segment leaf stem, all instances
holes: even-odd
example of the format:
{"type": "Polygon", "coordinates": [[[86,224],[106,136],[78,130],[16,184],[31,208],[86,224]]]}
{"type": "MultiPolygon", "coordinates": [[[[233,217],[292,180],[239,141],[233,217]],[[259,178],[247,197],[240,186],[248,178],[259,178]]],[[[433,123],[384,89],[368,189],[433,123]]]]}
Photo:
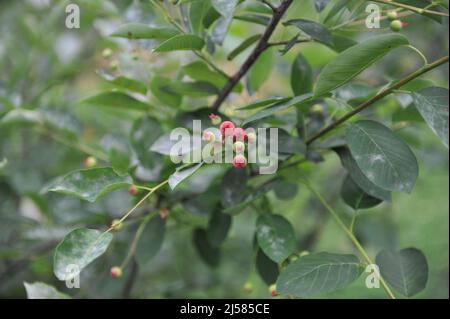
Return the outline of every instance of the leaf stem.
{"type": "MultiPolygon", "coordinates": [[[[304,180],[303,182],[306,187],[315,195],[322,204],[328,211],[340,227],[346,234],[353,243],[362,256],[368,264],[374,264],[374,263],[366,251],[355,236],[351,230],[346,226],[337,213],[328,203],[318,191],[313,187],[309,181],[304,180]]],[[[391,299],[397,299],[393,293],[385,281],[380,274],[380,282],[386,292],[391,299]]]]}
{"type": "Polygon", "coordinates": [[[363,111],[372,105],[396,90],[418,77],[448,62],[449,60],[449,55],[437,60],[430,64],[426,65],[398,81],[389,87],[383,90],[373,97],[360,105],[353,110],[349,112],[326,127],[308,139],[306,143],[308,145],[336,128],[357,114],[363,111]]]}
{"type": "Polygon", "coordinates": [[[438,16],[449,17],[448,13],[441,12],[427,9],[421,8],[406,4],[387,0],[370,0],[370,1],[379,3],[393,6],[409,10],[419,14],[429,14],[438,16]]]}
{"type": "MultiPolygon", "coordinates": [[[[156,186],[152,188],[151,189],[144,197],[127,212],[116,224],[122,223],[124,221],[140,206],[154,193],[160,188],[164,186],[164,185],[168,183],[168,180],[165,180],[156,186]]],[[[108,232],[114,229],[115,228],[111,226],[106,232],[108,232]]]]}
{"type": "Polygon", "coordinates": [[[136,232],[127,255],[121,265],[120,268],[124,269],[127,266],[129,262],[136,252],[137,246],[147,223],[157,215],[157,211],[152,213],[146,216],[139,226],[136,232]]]}
{"type": "Polygon", "coordinates": [[[409,45],[405,46],[411,49],[417,53],[422,59],[424,61],[424,65],[428,65],[429,64],[428,60],[424,54],[417,48],[411,45],[409,45]]]}

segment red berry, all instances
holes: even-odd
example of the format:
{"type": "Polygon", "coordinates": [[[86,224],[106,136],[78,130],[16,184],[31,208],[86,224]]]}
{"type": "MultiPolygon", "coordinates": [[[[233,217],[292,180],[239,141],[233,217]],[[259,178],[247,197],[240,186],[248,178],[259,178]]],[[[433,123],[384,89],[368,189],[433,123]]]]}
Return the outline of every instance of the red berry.
{"type": "Polygon", "coordinates": [[[167,208],[161,208],[159,212],[160,218],[164,220],[167,219],[167,218],[169,214],[169,212],[167,208]]]}
{"type": "Polygon", "coordinates": [[[110,268],[110,275],[113,279],[117,279],[121,277],[123,272],[121,268],[117,266],[110,268]]]}
{"type": "Polygon", "coordinates": [[[225,121],[220,125],[220,129],[222,136],[229,136],[233,135],[234,130],[235,126],[231,121],[225,121]]]}
{"type": "Polygon", "coordinates": [[[241,155],[237,155],[234,159],[233,162],[233,166],[238,169],[245,168],[247,164],[247,160],[245,156],[241,155]]]}
{"type": "Polygon", "coordinates": [[[272,297],[273,295],[273,297],[277,296],[276,288],[276,284],[272,284],[269,288],[269,291],[272,297]]]}
{"type": "Polygon", "coordinates": [[[203,135],[203,139],[205,142],[209,142],[210,143],[214,142],[216,138],[213,132],[209,131],[204,131],[203,135]]]}
{"type": "Polygon", "coordinates": [[[128,190],[129,195],[134,196],[138,194],[138,188],[134,185],[133,185],[129,187],[128,190]]]}
{"type": "Polygon", "coordinates": [[[210,119],[213,125],[219,125],[222,121],[221,117],[213,113],[212,112],[209,116],[210,119]]]}
{"type": "Polygon", "coordinates": [[[239,141],[243,142],[247,142],[248,140],[248,136],[246,131],[242,128],[235,128],[233,131],[233,142],[239,141]]]}

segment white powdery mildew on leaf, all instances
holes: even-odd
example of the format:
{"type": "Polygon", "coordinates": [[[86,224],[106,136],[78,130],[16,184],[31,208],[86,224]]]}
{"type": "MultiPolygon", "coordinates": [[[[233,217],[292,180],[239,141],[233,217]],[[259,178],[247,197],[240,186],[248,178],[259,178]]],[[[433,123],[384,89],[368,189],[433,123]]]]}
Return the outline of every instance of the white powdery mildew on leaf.
{"type": "Polygon", "coordinates": [[[275,262],[281,262],[291,255],[295,251],[296,245],[295,234],[291,224],[285,219],[282,216],[273,214],[265,214],[260,216],[257,223],[258,225],[256,234],[259,245],[266,255],[275,262]]]}
{"type": "Polygon", "coordinates": [[[63,280],[69,280],[80,274],[81,270],[105,252],[113,237],[111,233],[102,233],[98,230],[86,229],[77,229],[69,233],[58,246],[56,249],[54,260],[54,272],[58,279],[63,280]]]}

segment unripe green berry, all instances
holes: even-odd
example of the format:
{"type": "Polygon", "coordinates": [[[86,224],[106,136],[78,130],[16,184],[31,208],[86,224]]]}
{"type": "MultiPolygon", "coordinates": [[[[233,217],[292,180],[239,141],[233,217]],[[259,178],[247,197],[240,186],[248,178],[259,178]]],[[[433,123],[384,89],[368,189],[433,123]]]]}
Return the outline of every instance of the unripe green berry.
{"type": "Polygon", "coordinates": [[[392,20],[390,27],[392,31],[397,32],[401,31],[403,29],[403,25],[401,21],[399,20],[394,20],[393,22],[392,20]]]}
{"type": "Polygon", "coordinates": [[[108,59],[112,56],[113,52],[110,48],[105,48],[102,52],[102,56],[106,59],[108,59]]]}
{"type": "Polygon", "coordinates": [[[311,112],[316,113],[322,113],[324,110],[323,106],[320,104],[314,104],[311,109],[311,112]]]}
{"type": "Polygon", "coordinates": [[[303,257],[309,255],[309,251],[302,251],[299,255],[299,257],[303,257]]]}
{"type": "Polygon", "coordinates": [[[250,282],[246,282],[243,287],[244,292],[249,293],[251,293],[253,290],[253,284],[250,282]]]}
{"type": "Polygon", "coordinates": [[[387,14],[387,16],[390,21],[396,20],[398,19],[398,15],[397,11],[393,10],[391,12],[390,10],[387,14]]]}
{"type": "Polygon", "coordinates": [[[248,142],[251,143],[257,142],[256,141],[257,137],[255,133],[251,132],[247,134],[248,138],[248,142]]]}
{"type": "Polygon", "coordinates": [[[97,166],[97,159],[95,157],[91,156],[88,156],[90,157],[85,158],[83,162],[83,165],[88,168],[93,168],[93,167],[97,166]]]}
{"type": "Polygon", "coordinates": [[[245,151],[245,145],[244,143],[240,141],[236,141],[233,146],[233,148],[235,152],[235,153],[240,154],[244,153],[245,151]]]}
{"type": "Polygon", "coordinates": [[[292,263],[296,261],[296,259],[297,261],[299,257],[297,255],[293,255],[291,256],[290,256],[288,260],[289,260],[289,263],[292,263]]]}

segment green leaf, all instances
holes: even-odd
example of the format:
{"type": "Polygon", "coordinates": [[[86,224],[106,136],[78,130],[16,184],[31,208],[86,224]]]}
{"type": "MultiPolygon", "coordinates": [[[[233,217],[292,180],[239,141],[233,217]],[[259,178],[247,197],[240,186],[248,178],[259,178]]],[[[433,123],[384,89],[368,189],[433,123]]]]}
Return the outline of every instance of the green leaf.
{"type": "Polygon", "coordinates": [[[179,184],[187,178],[194,174],[203,164],[203,162],[187,167],[185,165],[177,169],[169,178],[169,185],[172,190],[176,188],[179,184]]]}
{"type": "Polygon", "coordinates": [[[59,280],[69,280],[79,275],[81,271],[93,261],[104,253],[107,249],[114,236],[109,232],[101,232],[97,230],[87,229],[75,229],[67,235],[64,238],[57,247],[54,257],[54,273],[59,280]]]}
{"type": "Polygon", "coordinates": [[[55,288],[54,287],[41,282],[29,283],[25,282],[22,284],[24,284],[26,291],[28,300],[29,299],[70,299],[72,298],[68,295],[60,292],[55,288]]]}
{"type": "MultiPolygon", "coordinates": [[[[306,154],[306,146],[304,142],[298,137],[290,135],[289,133],[282,129],[278,129],[278,151],[279,153],[288,154],[306,154]]],[[[261,137],[261,141],[262,140],[266,139],[266,135],[265,137],[261,137]]]]}
{"type": "Polygon", "coordinates": [[[273,68],[274,62],[274,55],[272,50],[266,50],[263,54],[262,53],[249,71],[248,80],[252,91],[258,91],[261,87],[267,80],[269,78],[273,68]]]}
{"type": "Polygon", "coordinates": [[[7,158],[3,158],[0,162],[0,175],[2,172],[6,167],[8,163],[8,162],[7,158]]]}
{"type": "Polygon", "coordinates": [[[228,18],[233,16],[234,10],[238,3],[238,0],[211,0],[211,2],[216,11],[222,15],[223,16],[228,18]]]}
{"type": "Polygon", "coordinates": [[[242,210],[253,202],[261,198],[267,193],[275,188],[279,182],[279,178],[275,178],[264,183],[256,188],[244,193],[244,197],[242,201],[241,201],[235,205],[226,208],[222,211],[228,214],[236,214],[242,211],[242,210]]]}
{"type": "Polygon", "coordinates": [[[325,94],[339,87],[348,82],[373,64],[384,56],[393,49],[410,44],[407,38],[398,34],[389,34],[371,38],[344,51],[329,63],[325,67],[320,74],[315,89],[315,95],[318,96],[325,94]]]}
{"type": "Polygon", "coordinates": [[[230,52],[227,58],[230,62],[232,60],[248,48],[255,43],[261,38],[261,34],[256,34],[258,35],[254,35],[248,38],[242,42],[234,49],[230,52]]]}
{"type": "Polygon", "coordinates": [[[273,261],[268,257],[263,252],[259,247],[256,256],[256,268],[260,276],[267,285],[271,285],[275,283],[278,277],[279,273],[279,269],[278,264],[273,261]]]}
{"type": "Polygon", "coordinates": [[[215,95],[219,92],[217,88],[212,84],[208,82],[202,82],[174,82],[167,86],[163,88],[169,91],[169,92],[173,92],[180,95],[196,97],[206,97],[215,95]]]}
{"type": "Polygon", "coordinates": [[[172,28],[157,28],[148,26],[144,24],[134,23],[129,23],[121,26],[115,31],[110,35],[113,37],[118,37],[132,39],[168,39],[180,33],[172,28]]]}
{"type": "Polygon", "coordinates": [[[343,288],[351,283],[359,277],[364,269],[355,255],[345,255],[322,252],[323,253],[312,254],[302,257],[287,266],[286,269],[282,272],[277,281],[277,292],[283,294],[302,298],[306,298],[335,291],[343,288]]]}
{"type": "Polygon", "coordinates": [[[173,92],[163,89],[172,83],[172,79],[157,75],[157,76],[153,77],[150,83],[150,89],[152,93],[158,100],[167,105],[174,108],[178,108],[182,101],[182,96],[173,92]]]}
{"type": "Polygon", "coordinates": [[[379,123],[372,121],[360,121],[348,126],[346,133],[346,138],[349,149],[358,166],[366,177],[374,184],[386,190],[393,191],[411,192],[418,176],[418,164],[416,158],[408,145],[393,133],[390,129],[379,123]]]}
{"type": "Polygon", "coordinates": [[[258,24],[263,26],[267,26],[270,22],[270,18],[269,17],[265,15],[255,14],[245,14],[241,15],[236,15],[233,17],[235,20],[239,20],[251,23],[258,24]]]}
{"type": "Polygon", "coordinates": [[[306,59],[302,54],[298,54],[292,66],[291,77],[291,86],[293,93],[297,96],[312,92],[313,80],[313,71],[311,66],[306,59]]]}
{"type": "Polygon", "coordinates": [[[158,173],[162,166],[162,157],[158,154],[151,152],[150,148],[162,133],[160,123],[156,120],[150,117],[143,117],[136,120],[132,127],[129,139],[133,150],[136,154],[141,165],[154,173],[154,179],[158,178],[158,173]]]}
{"type": "Polygon", "coordinates": [[[192,3],[189,8],[189,20],[192,31],[196,34],[201,35],[204,28],[203,22],[204,18],[208,11],[211,7],[211,4],[209,0],[205,0],[203,1],[197,1],[192,3]]]}
{"type": "Polygon", "coordinates": [[[328,4],[329,4],[330,0],[315,0],[314,3],[316,11],[320,13],[321,12],[325,9],[328,4]]]}
{"type": "Polygon", "coordinates": [[[294,183],[285,180],[281,180],[275,187],[274,190],[275,194],[279,200],[289,200],[294,199],[298,192],[298,185],[294,183]]]}
{"type": "Polygon", "coordinates": [[[124,152],[114,147],[110,149],[109,154],[109,161],[112,167],[117,174],[122,176],[128,174],[128,172],[130,165],[130,159],[127,153],[124,152]]]}
{"type": "Polygon", "coordinates": [[[331,32],[327,28],[321,24],[313,21],[302,19],[293,19],[283,23],[286,26],[295,26],[299,29],[305,34],[312,38],[314,40],[325,44],[329,46],[333,46],[333,40],[331,32]]]}
{"type": "Polygon", "coordinates": [[[428,266],[426,258],[422,252],[415,248],[407,248],[399,251],[385,250],[380,252],[376,257],[376,264],[379,266],[380,272],[383,277],[392,287],[405,296],[410,297],[425,289],[428,278],[428,266]]]}
{"type": "Polygon", "coordinates": [[[90,202],[94,202],[102,196],[108,193],[121,188],[126,188],[132,185],[132,179],[128,176],[119,176],[111,167],[107,167],[103,168],[99,168],[85,169],[74,171],[60,178],[59,178],[43,189],[43,192],[56,192],[75,196],[82,199],[90,202]]]}
{"type": "Polygon", "coordinates": [[[285,102],[292,99],[291,98],[275,97],[272,98],[268,98],[256,101],[247,105],[243,107],[237,108],[237,110],[250,110],[259,108],[264,107],[270,106],[281,102],[285,102]]]}
{"type": "Polygon", "coordinates": [[[147,111],[150,105],[145,102],[139,100],[127,94],[121,92],[115,91],[110,92],[104,92],[94,96],[88,98],[82,101],[82,103],[94,105],[98,106],[120,108],[130,110],[147,111]]]}
{"type": "Polygon", "coordinates": [[[260,111],[259,111],[243,122],[243,126],[255,121],[268,117],[276,113],[287,109],[293,106],[299,106],[312,100],[312,94],[308,93],[308,94],[301,95],[293,98],[286,101],[283,100],[260,111]]]}
{"type": "Polygon", "coordinates": [[[221,187],[221,201],[224,208],[233,207],[244,201],[246,195],[245,191],[246,191],[248,176],[247,171],[242,169],[239,170],[234,168],[230,168],[227,172],[222,180],[221,187]]]}
{"type": "MultiPolygon", "coordinates": [[[[201,82],[206,82],[210,83],[216,87],[221,89],[228,82],[228,78],[222,74],[210,69],[206,63],[202,61],[196,61],[187,65],[182,68],[182,73],[188,76],[192,79],[201,82]]],[[[238,92],[242,91],[242,86],[239,82],[236,86],[233,91],[238,92]]]]}
{"type": "Polygon", "coordinates": [[[143,82],[139,81],[123,76],[119,76],[115,77],[103,71],[97,71],[97,74],[114,86],[123,89],[134,92],[144,95],[147,93],[147,87],[143,82]]]}
{"type": "Polygon", "coordinates": [[[448,105],[449,97],[449,93],[448,89],[437,87],[429,87],[413,93],[414,102],[416,107],[422,116],[433,131],[442,141],[447,148],[449,148],[449,103],[448,105]]]}
{"type": "Polygon", "coordinates": [[[180,34],[182,35],[177,35],[165,41],[152,51],[158,53],[164,52],[179,51],[188,50],[199,51],[204,47],[205,43],[203,39],[196,35],[190,34],[180,34]]]}
{"type": "Polygon", "coordinates": [[[341,196],[345,203],[356,210],[363,209],[371,208],[376,206],[380,204],[382,200],[371,196],[364,192],[353,180],[349,174],[345,179],[342,186],[341,191],[341,196]]]}
{"type": "Polygon", "coordinates": [[[166,221],[158,215],[149,220],[145,220],[141,223],[144,223],[142,235],[136,248],[136,260],[141,267],[145,267],[149,260],[151,260],[158,252],[161,248],[164,240],[166,227],[166,221]]]}
{"type": "Polygon", "coordinates": [[[391,193],[384,189],[379,187],[373,183],[365,176],[352,156],[349,150],[345,147],[341,147],[335,149],[341,160],[342,164],[349,174],[352,179],[364,192],[373,197],[389,202],[391,202],[392,198],[391,193]]]}
{"type": "Polygon", "coordinates": [[[211,246],[208,240],[207,232],[203,229],[195,229],[193,235],[193,240],[194,246],[202,259],[206,262],[209,266],[214,267],[218,266],[220,261],[220,250],[216,247],[211,246]]]}
{"type": "Polygon", "coordinates": [[[219,211],[215,211],[212,215],[209,221],[207,230],[207,234],[208,240],[211,246],[215,247],[219,247],[225,240],[231,227],[232,218],[229,214],[225,214],[219,211]]]}
{"type": "Polygon", "coordinates": [[[258,243],[265,254],[272,260],[278,263],[280,263],[296,251],[296,239],[294,230],[290,222],[280,215],[272,214],[261,214],[257,221],[257,228],[256,232],[258,243]]]}

